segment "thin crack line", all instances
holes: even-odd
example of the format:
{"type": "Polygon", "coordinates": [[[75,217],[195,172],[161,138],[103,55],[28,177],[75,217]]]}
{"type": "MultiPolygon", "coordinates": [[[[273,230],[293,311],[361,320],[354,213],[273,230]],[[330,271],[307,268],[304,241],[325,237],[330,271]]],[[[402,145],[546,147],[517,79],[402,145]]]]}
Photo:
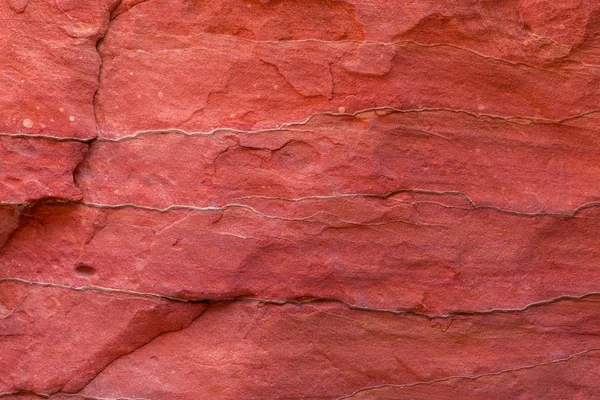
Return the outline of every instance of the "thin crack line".
{"type": "Polygon", "coordinates": [[[146,398],[130,398],[122,397],[112,398],[96,397],[85,395],[69,393],[65,393],[59,392],[51,394],[41,393],[30,391],[17,391],[13,392],[8,392],[0,393],[0,398],[12,396],[20,396],[31,395],[39,397],[45,399],[51,399],[58,396],[63,397],[68,397],[76,399],[95,400],[151,400],[146,398]]]}
{"type": "MultiPolygon", "coordinates": [[[[229,35],[218,34],[203,32],[202,36],[209,37],[225,38],[232,41],[246,43],[261,45],[267,45],[271,44],[278,45],[309,43],[328,45],[332,46],[341,45],[361,45],[374,46],[397,47],[408,48],[411,46],[428,49],[431,48],[449,48],[468,53],[484,59],[494,61],[516,67],[520,66],[548,73],[560,74],[560,72],[555,71],[519,61],[512,61],[502,58],[496,57],[479,52],[475,50],[448,43],[433,43],[429,44],[417,42],[410,40],[382,41],[368,40],[330,40],[310,39],[266,40],[254,40],[246,38],[229,35]]],[[[192,50],[196,47],[164,49],[165,52],[172,51],[192,50]]],[[[598,68],[595,65],[580,63],[585,66],[589,66],[592,68],[598,68]]],[[[126,51],[129,49],[121,48],[126,51]]]]}
{"type": "Polygon", "coordinates": [[[200,302],[206,302],[206,300],[196,300],[163,295],[155,293],[139,292],[125,289],[121,289],[99,286],[72,286],[48,282],[34,281],[30,281],[19,278],[0,278],[0,284],[7,282],[13,282],[33,286],[49,287],[53,288],[76,291],[85,292],[89,291],[113,294],[120,294],[133,297],[141,297],[185,303],[200,302]]]}
{"type": "Polygon", "coordinates": [[[107,138],[101,137],[96,141],[103,142],[118,142],[137,138],[146,134],[177,133],[189,136],[210,136],[220,132],[227,132],[245,134],[258,134],[276,132],[300,126],[305,126],[311,123],[312,120],[319,117],[357,117],[363,114],[383,112],[397,114],[408,114],[424,112],[443,112],[467,115],[477,119],[486,118],[500,120],[509,123],[523,125],[520,121],[526,121],[526,124],[561,124],[567,121],[580,118],[592,114],[600,112],[600,109],[589,110],[582,113],[555,120],[523,116],[518,116],[506,117],[498,115],[488,114],[478,114],[467,110],[443,108],[431,108],[427,107],[412,109],[401,109],[390,106],[382,106],[363,109],[351,113],[329,112],[320,112],[312,114],[303,121],[285,123],[275,127],[261,129],[259,130],[241,130],[233,128],[221,127],[215,128],[211,130],[202,132],[189,132],[181,129],[175,128],[139,131],[134,134],[122,136],[118,138],[107,138]]]}
{"type": "MultiPolygon", "coordinates": [[[[589,297],[598,296],[600,292],[590,292],[577,296],[566,295],[531,303],[519,308],[506,309],[474,310],[459,310],[444,314],[430,314],[408,310],[399,310],[369,307],[354,305],[339,299],[331,298],[315,298],[302,301],[300,300],[275,300],[254,298],[250,297],[237,298],[229,302],[257,302],[263,304],[281,305],[292,304],[302,306],[307,304],[324,303],[335,303],[343,305],[352,310],[359,311],[384,313],[398,315],[402,316],[407,315],[422,317],[432,320],[443,319],[451,319],[455,317],[466,316],[465,317],[495,314],[508,314],[522,312],[532,308],[544,306],[564,301],[583,301],[589,297]]],[[[216,302],[227,302],[227,300],[220,300],[216,302]]]]}
{"type": "MultiPolygon", "coordinates": [[[[290,198],[259,196],[246,196],[237,198],[237,200],[252,199],[278,200],[292,202],[298,202],[310,200],[328,200],[344,198],[367,198],[386,199],[397,194],[410,193],[442,196],[447,195],[461,197],[469,207],[454,207],[445,205],[444,207],[476,211],[477,210],[491,210],[503,214],[525,217],[533,217],[574,218],[583,210],[600,206],[600,201],[589,202],[577,207],[571,212],[522,212],[485,204],[476,204],[467,194],[457,191],[438,191],[422,189],[399,189],[384,194],[368,193],[352,193],[344,194],[307,196],[298,198],[290,198]]],[[[303,218],[289,218],[273,215],[265,214],[246,204],[232,203],[221,206],[209,206],[205,207],[199,206],[180,204],[171,205],[163,208],[126,203],[112,204],[87,202],[79,200],[44,200],[31,203],[20,203],[0,202],[0,206],[21,207],[30,207],[34,205],[68,205],[72,204],[95,208],[110,209],[136,209],[153,212],[166,213],[177,210],[206,211],[224,211],[230,208],[237,208],[247,210],[266,218],[289,221],[299,221],[319,223],[326,223],[323,221],[309,220],[324,212],[317,212],[303,218]]],[[[369,226],[369,224],[339,220],[343,222],[363,226],[369,226]]],[[[403,221],[396,221],[420,225],[419,222],[403,221]]]]}
{"type": "Polygon", "coordinates": [[[103,137],[89,138],[66,137],[46,135],[39,135],[0,133],[0,137],[30,138],[63,141],[74,141],[86,143],[101,142],[118,142],[135,139],[145,135],[168,134],[180,134],[186,136],[211,136],[221,132],[253,135],[278,132],[309,124],[314,119],[320,117],[357,117],[361,114],[383,112],[397,114],[405,114],[425,112],[445,112],[466,115],[478,119],[487,118],[520,125],[535,124],[547,125],[560,124],[600,112],[600,109],[589,110],[578,114],[556,119],[537,118],[528,116],[504,116],[489,114],[479,114],[467,110],[443,108],[431,108],[401,109],[390,106],[382,106],[363,109],[350,113],[328,112],[320,112],[312,114],[303,121],[285,123],[274,127],[255,130],[245,130],[227,127],[219,127],[206,131],[188,131],[178,128],[167,128],[144,130],[135,133],[114,138],[103,137]]]}
{"type": "Polygon", "coordinates": [[[72,142],[85,143],[89,144],[97,140],[97,137],[86,138],[82,138],[67,136],[63,137],[61,136],[57,136],[38,134],[30,134],[18,133],[14,134],[10,133],[0,133],[0,137],[16,138],[17,139],[34,139],[47,140],[61,142],[72,142]]]}
{"type": "Polygon", "coordinates": [[[416,382],[404,384],[385,384],[362,388],[350,394],[338,398],[335,400],[342,400],[351,398],[363,392],[372,391],[380,389],[389,388],[400,389],[423,385],[429,385],[452,380],[461,380],[459,379],[476,380],[482,378],[502,375],[508,373],[531,369],[569,361],[575,358],[599,351],[600,351],[600,348],[592,348],[576,353],[572,354],[566,357],[535,364],[488,373],[470,376],[468,375],[462,375],[452,376],[428,381],[416,382]]]}
{"type": "Polygon", "coordinates": [[[281,306],[290,304],[299,306],[303,306],[308,304],[333,303],[339,304],[356,311],[375,312],[402,316],[409,315],[422,317],[433,320],[440,319],[449,319],[461,316],[474,316],[494,314],[508,314],[522,312],[532,308],[544,306],[565,301],[583,301],[590,297],[600,296],[600,291],[590,292],[579,295],[564,295],[545,300],[530,303],[522,307],[505,309],[497,308],[486,310],[459,310],[444,314],[430,314],[409,310],[398,310],[355,305],[339,299],[326,297],[309,298],[305,300],[289,299],[282,300],[257,298],[249,296],[239,296],[227,298],[185,298],[169,296],[155,293],[139,292],[124,289],[120,289],[97,286],[82,286],[76,287],[54,283],[30,281],[18,278],[1,278],[0,283],[11,282],[34,286],[49,287],[82,292],[89,291],[113,294],[121,294],[134,297],[143,297],[183,303],[223,304],[240,302],[265,304],[281,306]]]}
{"type": "Polygon", "coordinates": [[[181,327],[182,328],[167,330],[161,332],[144,343],[125,353],[121,354],[110,361],[91,378],[83,387],[72,395],[78,395],[86,389],[100,374],[117,361],[122,358],[132,354],[142,348],[150,344],[160,337],[167,334],[172,333],[180,332],[188,328],[193,325],[196,321],[206,313],[210,304],[207,304],[205,308],[196,316],[188,323],[181,327]]]}
{"type": "MultiPolygon", "coordinates": [[[[188,210],[204,212],[219,211],[224,211],[231,208],[249,211],[263,218],[285,221],[296,222],[303,222],[327,225],[332,225],[324,221],[314,219],[319,215],[328,213],[322,211],[318,211],[308,216],[301,218],[288,218],[280,216],[265,214],[248,205],[233,203],[218,207],[214,206],[202,207],[187,205],[174,205],[164,208],[157,208],[132,204],[116,204],[116,205],[67,200],[59,200],[57,201],[42,201],[33,203],[35,206],[44,205],[79,205],[94,208],[118,210],[121,209],[134,209],[154,212],[165,213],[178,210],[188,210]]],[[[337,218],[341,224],[345,224],[359,226],[381,226],[383,223],[372,224],[360,223],[352,221],[345,221],[337,218]]],[[[392,220],[391,223],[403,223],[420,226],[430,226],[430,224],[421,224],[417,222],[400,220],[392,220]]],[[[0,203],[0,206],[9,206],[16,207],[25,205],[21,204],[7,203],[0,203]]]]}
{"type": "MultiPolygon", "coordinates": [[[[441,196],[448,195],[459,197],[466,201],[468,208],[444,205],[439,203],[434,203],[444,207],[451,208],[469,210],[475,210],[484,209],[496,211],[500,213],[526,217],[545,217],[568,218],[573,218],[580,212],[586,209],[600,206],[600,201],[586,203],[577,207],[571,212],[563,213],[565,212],[521,212],[513,210],[505,209],[491,205],[481,204],[476,204],[467,194],[456,191],[438,191],[423,189],[399,189],[384,194],[368,193],[364,193],[325,195],[308,196],[296,198],[273,197],[253,195],[236,198],[236,200],[257,199],[286,201],[287,202],[300,202],[310,200],[326,200],[344,198],[369,198],[386,199],[397,194],[406,193],[412,193],[430,195],[437,195],[441,196]]],[[[417,201],[416,204],[423,203],[417,201]]]]}

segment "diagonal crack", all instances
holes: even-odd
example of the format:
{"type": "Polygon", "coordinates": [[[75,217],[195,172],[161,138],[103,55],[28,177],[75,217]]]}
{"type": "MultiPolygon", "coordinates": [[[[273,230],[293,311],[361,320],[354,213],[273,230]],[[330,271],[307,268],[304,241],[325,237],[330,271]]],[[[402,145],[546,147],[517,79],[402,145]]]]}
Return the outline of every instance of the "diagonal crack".
{"type": "Polygon", "coordinates": [[[121,0],[117,6],[112,10],[111,15],[111,19],[113,20],[120,16],[121,15],[126,13],[140,4],[144,3],[150,0],[135,0],[127,4],[123,10],[119,10],[119,8],[123,2],[123,0],[121,0]]]}
{"type": "Polygon", "coordinates": [[[342,400],[351,398],[361,393],[387,388],[400,389],[424,385],[430,385],[447,381],[464,379],[469,380],[475,380],[487,377],[499,376],[508,373],[529,370],[554,364],[567,362],[575,358],[584,356],[588,354],[600,351],[600,348],[593,348],[572,354],[566,357],[548,361],[499,371],[476,375],[463,375],[451,376],[428,381],[415,382],[404,384],[383,384],[359,389],[350,394],[339,397],[335,400],[342,400]]]}
{"type": "Polygon", "coordinates": [[[200,317],[204,315],[211,304],[207,304],[205,308],[195,317],[187,324],[180,328],[163,331],[151,338],[147,341],[138,346],[131,350],[118,356],[109,362],[101,369],[80,389],[72,395],[78,395],[86,389],[101,373],[118,360],[135,352],[144,347],[148,345],[160,337],[167,334],[172,333],[180,332],[188,328],[196,322],[200,317]]]}
{"type": "Polygon", "coordinates": [[[25,206],[12,206],[13,210],[13,216],[16,220],[14,225],[10,231],[5,234],[5,238],[0,242],[0,256],[3,251],[5,246],[11,241],[12,237],[14,237],[23,223],[24,222],[23,209],[28,208],[25,206]]]}

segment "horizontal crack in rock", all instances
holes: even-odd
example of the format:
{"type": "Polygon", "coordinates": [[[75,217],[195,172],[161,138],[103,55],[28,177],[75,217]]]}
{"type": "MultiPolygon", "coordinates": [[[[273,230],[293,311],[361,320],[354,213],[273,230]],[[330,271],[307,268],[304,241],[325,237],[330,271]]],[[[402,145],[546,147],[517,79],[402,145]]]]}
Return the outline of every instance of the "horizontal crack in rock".
{"type": "Polygon", "coordinates": [[[353,310],[359,311],[385,313],[399,315],[411,315],[423,317],[430,319],[449,319],[460,316],[473,316],[493,314],[505,314],[522,312],[531,308],[545,306],[564,301],[585,301],[588,297],[600,296],[600,291],[586,293],[579,295],[565,295],[531,303],[519,308],[478,310],[459,310],[444,314],[430,314],[407,310],[398,310],[354,305],[339,299],[322,297],[323,298],[309,298],[305,300],[289,299],[284,300],[255,298],[248,296],[242,296],[220,299],[198,298],[183,298],[153,293],[138,292],[129,290],[95,286],[83,286],[75,287],[54,283],[29,281],[18,278],[0,278],[0,284],[11,282],[35,286],[46,287],[84,292],[89,291],[116,294],[121,294],[125,296],[150,298],[185,303],[223,304],[241,302],[266,304],[280,306],[289,304],[301,306],[320,303],[334,303],[343,305],[353,310]]]}
{"type": "MultiPolygon", "coordinates": [[[[309,200],[326,200],[348,198],[369,198],[386,199],[394,195],[404,193],[410,193],[442,196],[447,195],[456,196],[465,200],[466,208],[439,204],[443,207],[470,210],[492,210],[504,214],[526,217],[574,218],[583,210],[600,206],[600,202],[590,202],[577,207],[571,212],[522,212],[489,205],[477,205],[467,194],[456,191],[437,191],[421,189],[400,189],[385,194],[367,193],[306,196],[299,198],[285,198],[261,196],[246,196],[238,198],[239,200],[248,199],[255,199],[276,200],[292,202],[299,202],[309,200]]],[[[94,203],[90,202],[58,199],[59,200],[41,200],[33,203],[0,203],[0,206],[27,207],[34,205],[67,205],[72,204],[96,208],[115,209],[122,209],[129,208],[164,213],[176,210],[209,211],[221,211],[231,208],[238,208],[245,209],[266,218],[294,221],[321,222],[319,221],[310,221],[317,213],[304,218],[288,218],[262,213],[249,205],[233,203],[220,206],[210,206],[206,207],[178,204],[162,208],[129,203],[113,204],[94,203]]],[[[351,224],[368,226],[369,225],[350,221],[341,221],[351,224]]],[[[420,225],[413,221],[390,221],[394,222],[403,222],[420,225]]]]}
{"type": "Polygon", "coordinates": [[[442,112],[466,115],[478,119],[487,118],[513,124],[540,124],[544,125],[561,124],[593,114],[600,113],[600,109],[589,110],[579,114],[553,120],[528,116],[504,116],[488,114],[480,114],[466,110],[443,108],[433,108],[401,109],[389,106],[384,106],[364,109],[351,113],[327,112],[321,112],[313,114],[303,121],[286,123],[275,127],[256,130],[244,130],[226,127],[220,127],[207,131],[190,132],[177,128],[163,128],[139,131],[135,133],[116,138],[95,137],[91,138],[62,137],[46,135],[39,135],[0,133],[0,137],[6,137],[40,139],[59,141],[73,141],[86,143],[101,142],[118,142],[135,139],[145,135],[162,134],[179,134],[187,136],[210,136],[222,132],[228,132],[242,134],[260,134],[280,131],[308,125],[314,119],[320,117],[357,117],[363,114],[372,113],[409,114],[431,112],[429,113],[442,112]]]}

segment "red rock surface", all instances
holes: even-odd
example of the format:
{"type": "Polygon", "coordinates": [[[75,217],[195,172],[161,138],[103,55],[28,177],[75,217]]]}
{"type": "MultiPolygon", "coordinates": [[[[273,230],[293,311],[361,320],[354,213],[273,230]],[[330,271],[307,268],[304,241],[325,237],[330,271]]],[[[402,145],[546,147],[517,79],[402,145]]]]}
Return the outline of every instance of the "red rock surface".
{"type": "Polygon", "coordinates": [[[145,296],[116,294],[109,292],[93,292],[75,291],[60,287],[28,285],[18,281],[1,281],[0,295],[2,318],[0,325],[0,334],[3,338],[0,345],[3,356],[0,362],[0,367],[4,373],[0,379],[0,385],[14,389],[39,392],[76,391],[83,387],[110,363],[123,355],[134,351],[165,332],[181,330],[186,327],[205,310],[206,304],[176,303],[167,300],[145,296]]]}
{"type": "Polygon", "coordinates": [[[581,296],[597,290],[597,266],[600,261],[598,214],[588,209],[573,217],[515,215],[487,209],[471,209],[455,196],[419,196],[409,195],[380,199],[335,199],[294,202],[259,202],[255,207],[241,206],[210,210],[181,209],[161,212],[126,207],[118,209],[78,206],[52,205],[35,207],[22,216],[21,224],[3,250],[4,271],[0,278],[16,277],[29,281],[40,281],[72,286],[91,285],[189,299],[219,299],[244,296],[281,300],[309,297],[338,299],[357,306],[445,314],[460,311],[483,311],[491,309],[521,309],[532,303],[543,302],[562,296],[581,296]],[[79,273],[82,265],[89,273],[79,273]]]}
{"type": "Polygon", "coordinates": [[[93,98],[98,86],[98,77],[101,61],[96,49],[96,42],[105,34],[110,11],[118,0],[5,0],[0,3],[0,59],[2,67],[0,78],[2,93],[0,100],[0,133],[14,135],[38,135],[58,137],[89,138],[96,136],[95,110],[93,98]]]}
{"type": "Polygon", "coordinates": [[[183,1],[154,0],[142,2],[116,17],[99,49],[104,61],[98,111],[100,132],[105,137],[117,137],[145,130],[177,128],[189,131],[209,131],[216,128],[256,129],[303,121],[311,114],[325,112],[353,112],[372,107],[390,106],[404,109],[445,108],[510,118],[521,117],[527,120],[558,121],[598,109],[600,94],[598,77],[596,29],[600,23],[600,4],[594,1],[566,1],[556,7],[545,1],[510,1],[497,5],[466,0],[441,6],[435,1],[416,1],[405,4],[380,1],[211,1],[195,6],[183,1]]]}
{"type": "Polygon", "coordinates": [[[121,141],[100,141],[91,145],[89,153],[79,170],[79,185],[87,202],[111,205],[131,204],[163,209],[176,205],[203,207],[245,203],[252,197],[296,199],[325,196],[370,195],[384,196],[401,191],[448,192],[462,195],[464,205],[490,206],[515,212],[571,214],[581,207],[600,200],[595,188],[600,185],[600,142],[597,125],[600,120],[594,117],[558,124],[513,122],[449,111],[406,112],[384,110],[362,113],[356,116],[314,117],[309,123],[281,130],[249,134],[220,131],[210,135],[186,136],[179,133],[149,134],[121,141]]]}
{"type": "Polygon", "coordinates": [[[82,161],[87,151],[87,145],[79,142],[68,142],[20,137],[6,137],[0,137],[0,202],[11,204],[26,204],[49,198],[68,200],[78,200],[82,198],[81,191],[75,184],[73,175],[76,167],[82,161]]]}
{"type": "Polygon", "coordinates": [[[102,0],[5,0],[0,3],[0,293],[0,399],[122,399],[598,399],[600,367],[600,223],[600,2],[593,0],[428,1],[338,0],[102,0]]]}
{"type": "Polygon", "coordinates": [[[283,306],[242,303],[212,306],[188,328],[175,334],[166,334],[136,352],[123,357],[104,370],[82,393],[111,398],[118,396],[164,399],[227,398],[261,398],[267,393],[269,398],[347,398],[360,389],[385,384],[408,384],[464,375],[478,375],[530,368],[567,358],[584,359],[597,356],[599,346],[597,300],[579,302],[562,302],[516,314],[485,315],[438,320],[419,316],[398,316],[381,313],[348,310],[347,306],[332,304],[287,305],[283,306]],[[170,373],[169,368],[191,364],[199,367],[186,373],[170,373]]]}

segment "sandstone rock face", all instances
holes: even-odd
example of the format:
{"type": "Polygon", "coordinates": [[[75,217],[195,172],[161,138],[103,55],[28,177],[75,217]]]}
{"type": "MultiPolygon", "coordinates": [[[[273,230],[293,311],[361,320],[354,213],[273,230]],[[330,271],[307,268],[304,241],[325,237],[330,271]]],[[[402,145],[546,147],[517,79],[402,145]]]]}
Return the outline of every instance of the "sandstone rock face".
{"type": "Polygon", "coordinates": [[[0,4],[0,201],[0,398],[18,400],[48,399],[334,399],[600,399],[600,112],[600,3],[594,0],[414,1],[354,0],[3,0],[0,4]]]}

